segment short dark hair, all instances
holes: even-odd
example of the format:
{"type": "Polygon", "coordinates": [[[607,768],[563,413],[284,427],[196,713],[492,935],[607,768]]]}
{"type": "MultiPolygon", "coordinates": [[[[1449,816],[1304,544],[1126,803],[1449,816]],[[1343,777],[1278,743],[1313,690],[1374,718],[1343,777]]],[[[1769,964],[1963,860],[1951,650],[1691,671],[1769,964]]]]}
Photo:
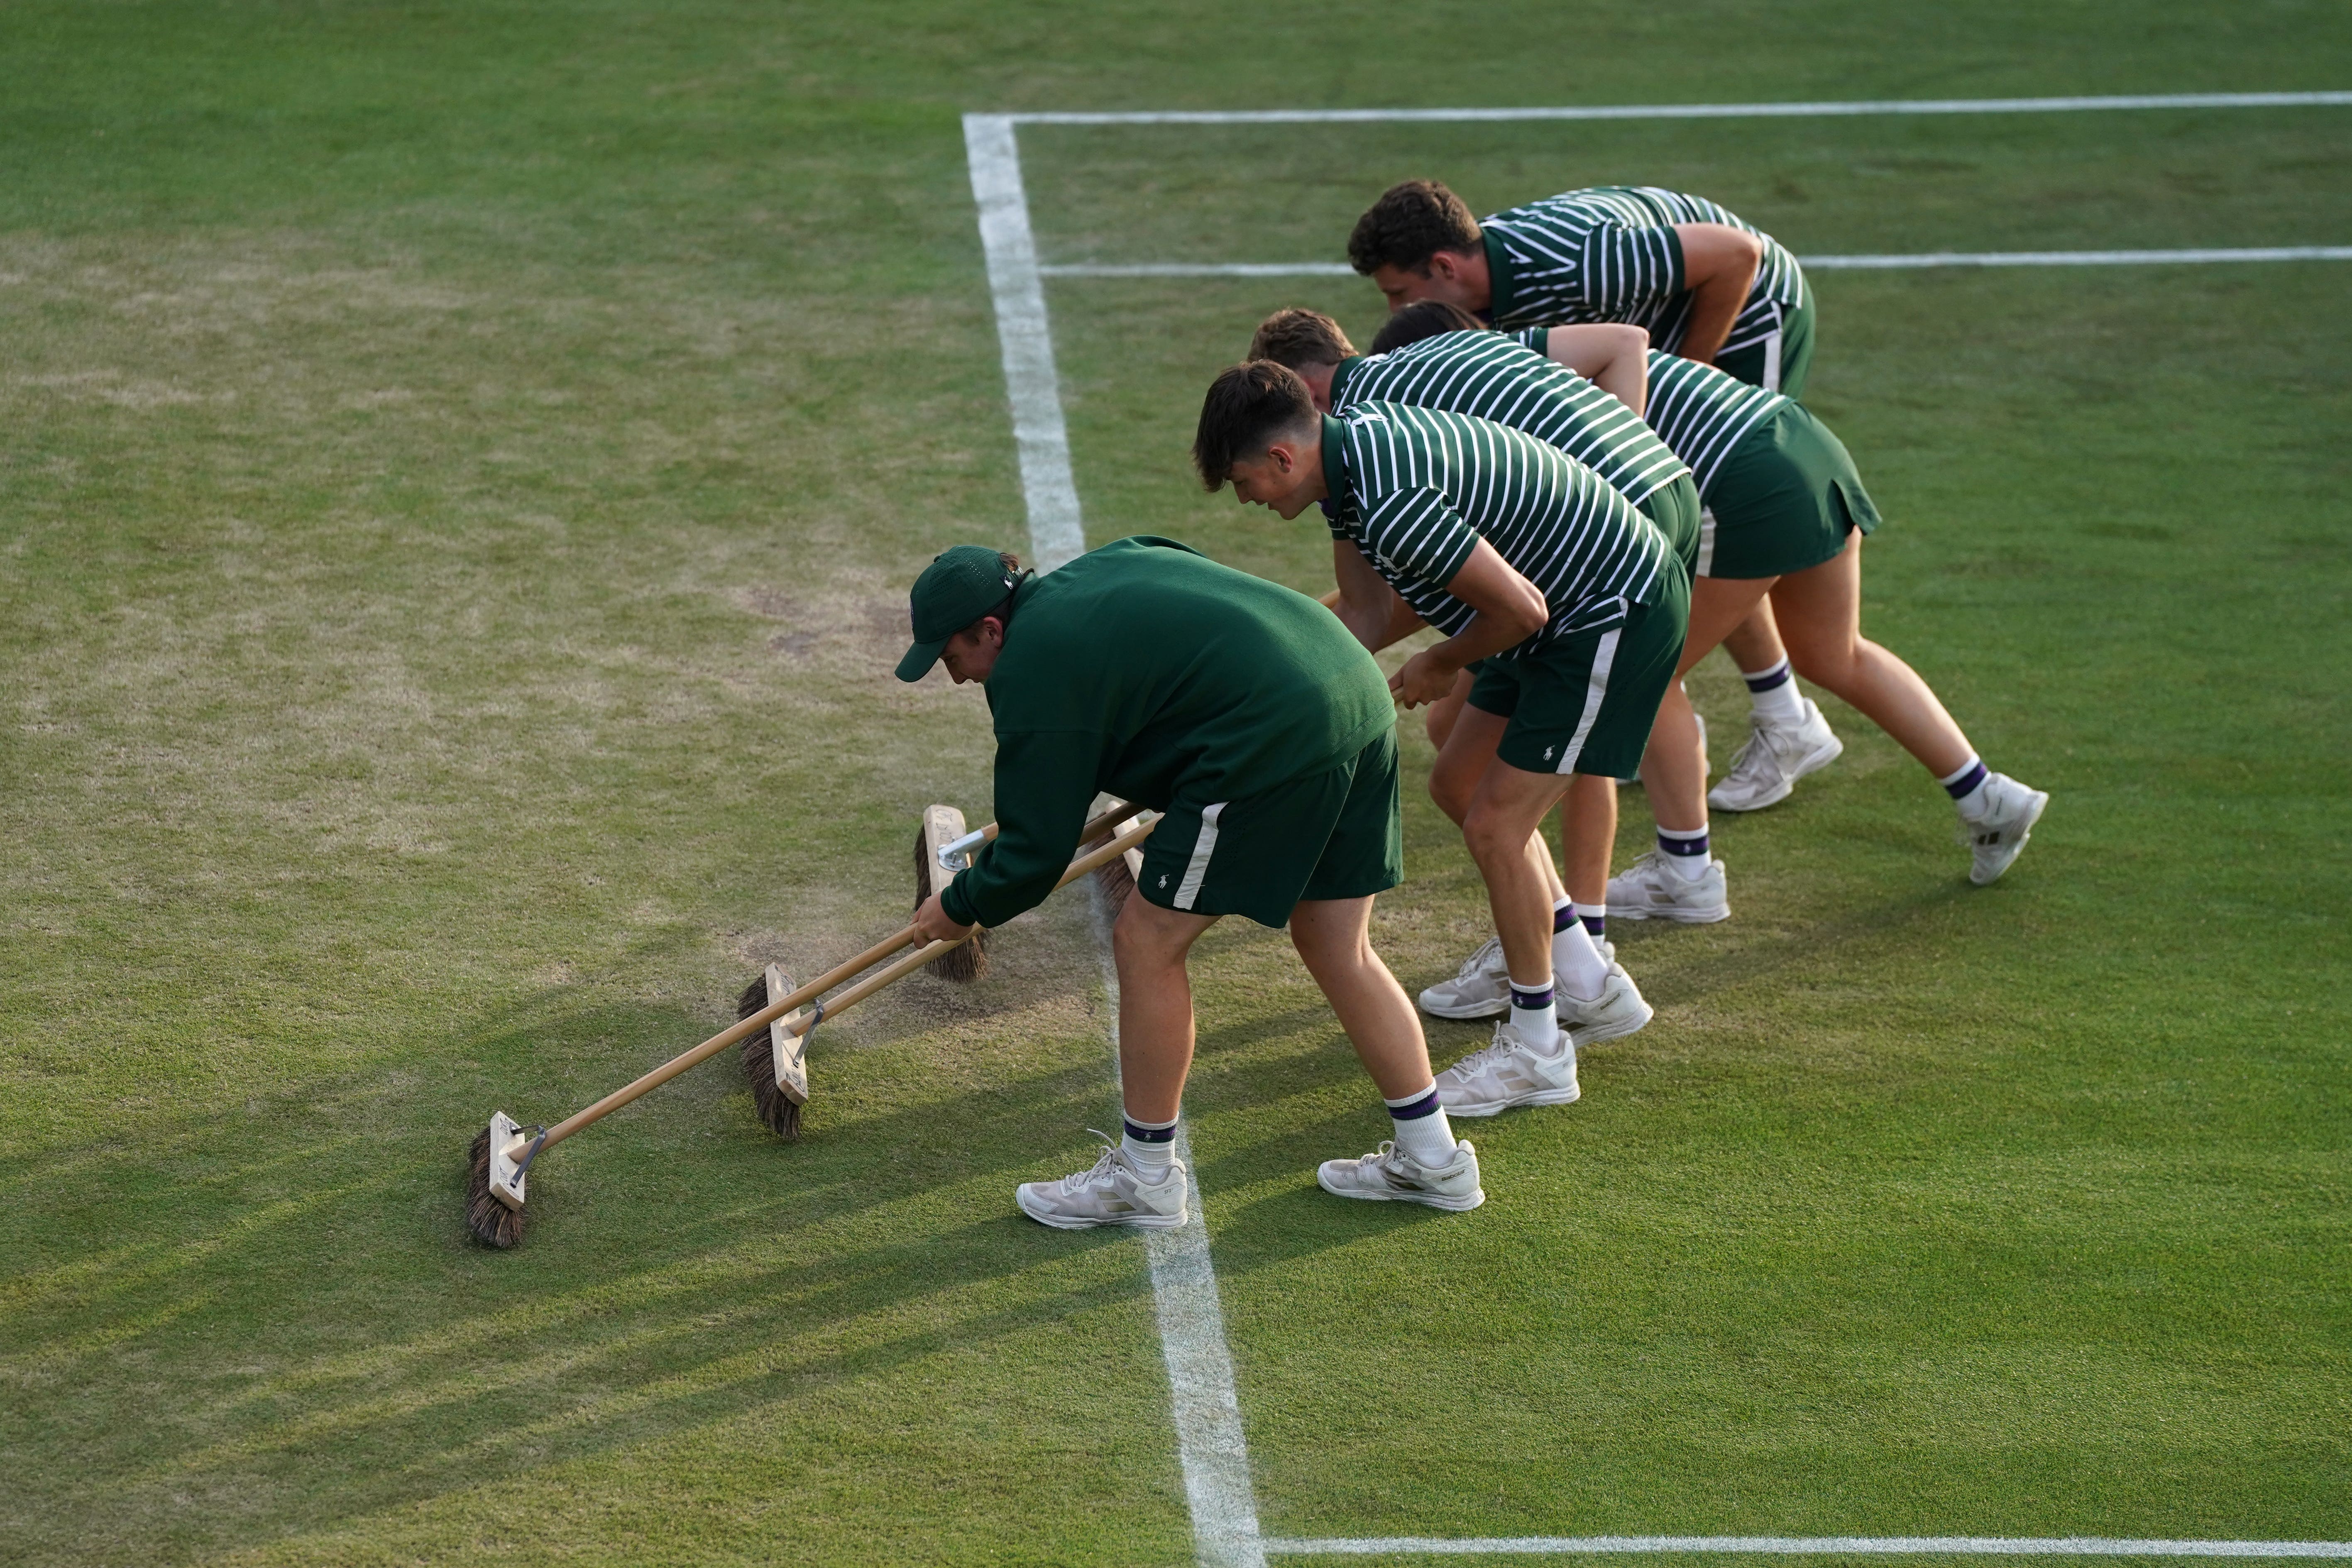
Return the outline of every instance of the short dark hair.
{"type": "Polygon", "coordinates": [[[1369,276],[1383,266],[1391,266],[1427,276],[1431,258],[1439,251],[1473,252],[1482,245],[1483,231],[1465,203],[1440,182],[1414,180],[1391,186],[1359,219],[1349,240],[1349,258],[1357,273],[1369,276]]]}
{"type": "Polygon", "coordinates": [[[1455,331],[1487,330],[1486,323],[1462,307],[1447,301],[1430,300],[1416,302],[1392,312],[1373,341],[1373,353],[1384,353],[1432,337],[1455,331]]]}
{"type": "Polygon", "coordinates": [[[1297,371],[1310,365],[1336,364],[1358,353],[1336,321],[1318,311],[1299,308],[1286,308],[1268,316],[1257,328],[1247,356],[1253,360],[1270,360],[1297,371]]]}
{"type": "Polygon", "coordinates": [[[1230,479],[1234,464],[1263,453],[1276,436],[1312,424],[1318,415],[1308,387],[1294,370],[1269,360],[1255,360],[1230,367],[1218,375],[1205,396],[1192,452],[1205,489],[1215,491],[1230,479]]]}

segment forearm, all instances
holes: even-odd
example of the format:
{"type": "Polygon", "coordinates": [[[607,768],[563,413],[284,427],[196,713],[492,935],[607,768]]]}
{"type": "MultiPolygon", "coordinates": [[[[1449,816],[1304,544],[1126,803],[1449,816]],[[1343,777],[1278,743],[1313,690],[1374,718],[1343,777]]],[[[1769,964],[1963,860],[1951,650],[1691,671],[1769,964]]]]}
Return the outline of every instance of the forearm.
{"type": "Polygon", "coordinates": [[[1641,327],[1626,324],[1587,324],[1549,328],[1544,351],[1553,361],[1593,382],[1638,415],[1646,413],[1648,333],[1641,327]]]}
{"type": "Polygon", "coordinates": [[[1503,618],[1483,612],[1474,616],[1463,631],[1427,650],[1433,660],[1456,670],[1518,645],[1531,635],[1517,618],[1503,618]]]}
{"type": "Polygon", "coordinates": [[[950,884],[941,895],[941,910],[959,923],[998,926],[1042,902],[1053,892],[1076,849],[1087,810],[1094,796],[1097,746],[1091,736],[1051,733],[1000,737],[994,796],[1000,832],[950,884]]]}
{"type": "Polygon", "coordinates": [[[1704,363],[1713,363],[1749,297],[1762,256],[1762,243],[1748,232],[1719,224],[1675,225],[1675,233],[1682,247],[1690,306],[1677,355],[1704,363]]]}

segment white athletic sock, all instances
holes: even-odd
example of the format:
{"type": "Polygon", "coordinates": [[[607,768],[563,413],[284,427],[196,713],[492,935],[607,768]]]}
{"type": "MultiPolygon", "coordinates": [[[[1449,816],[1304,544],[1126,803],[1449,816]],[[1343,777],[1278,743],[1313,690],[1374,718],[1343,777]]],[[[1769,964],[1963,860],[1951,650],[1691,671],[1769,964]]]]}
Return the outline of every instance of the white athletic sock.
{"type": "Polygon", "coordinates": [[[1655,828],[1661,860],[1685,881],[1696,881],[1704,877],[1710,863],[1708,829],[1705,827],[1691,831],[1668,829],[1661,826],[1655,828]]]}
{"type": "Polygon", "coordinates": [[[1507,1016],[1517,1036],[1538,1051],[1549,1055],[1557,1049],[1559,1035],[1551,974],[1548,974],[1531,985],[1514,976],[1510,981],[1510,1009],[1507,1016]]]}
{"type": "Polygon", "coordinates": [[[1399,1150],[1423,1167],[1441,1167],[1451,1163],[1456,1154],[1456,1142],[1433,1082],[1431,1088],[1398,1100],[1383,1100],[1391,1115],[1394,1143],[1399,1150]]]}
{"type": "Polygon", "coordinates": [[[1130,1163],[1147,1178],[1155,1181],[1166,1174],[1172,1162],[1174,1131],[1178,1118],[1162,1122],[1140,1121],[1130,1115],[1124,1118],[1124,1131],[1121,1146],[1130,1163]]]}
{"type": "Polygon", "coordinates": [[[1794,725],[1803,721],[1803,700],[1796,684],[1789,660],[1785,658],[1766,670],[1742,673],[1751,693],[1752,710],[1757,717],[1774,723],[1794,725]]]}
{"type": "Polygon", "coordinates": [[[1552,964],[1555,982],[1577,999],[1588,1001],[1597,998],[1605,987],[1609,964],[1580,921],[1555,934],[1552,941],[1552,964]]]}
{"type": "Polygon", "coordinates": [[[1958,812],[1966,822],[1981,821],[1990,806],[1990,795],[1986,786],[1991,775],[1978,755],[1972,754],[1963,766],[1937,781],[1954,800],[1958,812]]]}

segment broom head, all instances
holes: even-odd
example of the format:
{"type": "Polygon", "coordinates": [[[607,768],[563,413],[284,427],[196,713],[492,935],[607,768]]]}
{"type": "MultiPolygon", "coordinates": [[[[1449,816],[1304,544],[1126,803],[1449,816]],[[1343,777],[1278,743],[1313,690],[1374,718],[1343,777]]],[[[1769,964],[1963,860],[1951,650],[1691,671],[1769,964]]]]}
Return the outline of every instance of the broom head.
{"type": "Polygon", "coordinates": [[[530,1143],[513,1121],[499,1111],[469,1149],[469,1171],[467,1217],[470,1232],[482,1244],[502,1249],[512,1247],[521,1239],[525,1179],[518,1163],[530,1143]]]}
{"type": "MultiPolygon", "coordinates": [[[[791,1019],[779,1019],[743,1040],[740,1057],[760,1120],[787,1142],[800,1141],[803,1108],[809,1097],[804,1055],[806,1038],[783,1026],[801,1016],[795,1013],[791,1019]]],[[[750,1017],[790,993],[793,987],[778,965],[771,964],[739,994],[738,1021],[750,1017]]]]}
{"type": "MultiPolygon", "coordinates": [[[[945,888],[955,875],[939,865],[938,850],[966,834],[964,816],[956,807],[935,804],[925,809],[915,846],[915,907],[919,911],[924,902],[945,888]]],[[[929,972],[951,982],[965,984],[980,979],[987,971],[986,943],[989,933],[984,930],[975,932],[972,938],[926,965],[929,972]]]]}

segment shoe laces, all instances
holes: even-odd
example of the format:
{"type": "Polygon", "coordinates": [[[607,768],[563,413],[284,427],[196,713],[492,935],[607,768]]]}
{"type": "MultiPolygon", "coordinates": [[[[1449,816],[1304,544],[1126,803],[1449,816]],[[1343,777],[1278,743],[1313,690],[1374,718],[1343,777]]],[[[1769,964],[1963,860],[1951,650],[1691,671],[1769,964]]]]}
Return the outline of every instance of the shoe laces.
{"type": "Polygon", "coordinates": [[[1114,1179],[1121,1147],[1100,1130],[1088,1128],[1088,1131],[1101,1141],[1102,1147],[1094,1164],[1087,1170],[1074,1174],[1065,1180],[1065,1185],[1072,1189],[1108,1184],[1114,1179]]]}
{"type": "Polygon", "coordinates": [[[1497,960],[1502,956],[1499,936],[1488,938],[1457,970],[1456,982],[1467,982],[1475,979],[1490,967],[1498,967],[1497,960]]]}
{"type": "MultiPolygon", "coordinates": [[[[1466,1076],[1498,1062],[1509,1055],[1520,1043],[1516,1035],[1506,1036],[1510,1026],[1507,1020],[1496,1025],[1488,1044],[1455,1064],[1453,1070],[1466,1076]]],[[[1383,1143],[1384,1150],[1391,1145],[1383,1143]]]]}
{"type": "Polygon", "coordinates": [[[1777,769],[1779,765],[1778,755],[1769,739],[1767,728],[1762,722],[1752,720],[1748,737],[1735,754],[1726,777],[1729,778],[1769,763],[1777,769]]]}

